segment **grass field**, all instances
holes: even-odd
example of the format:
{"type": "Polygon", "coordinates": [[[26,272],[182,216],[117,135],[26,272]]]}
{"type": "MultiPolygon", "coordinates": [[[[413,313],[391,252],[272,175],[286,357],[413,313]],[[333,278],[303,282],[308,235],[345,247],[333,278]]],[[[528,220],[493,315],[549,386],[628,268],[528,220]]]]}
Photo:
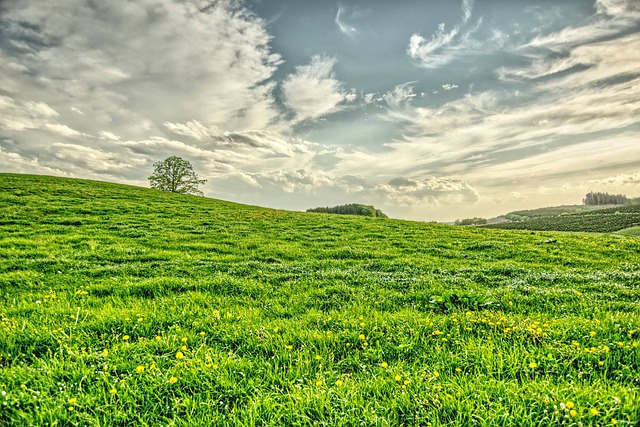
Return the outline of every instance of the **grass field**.
{"type": "Polygon", "coordinates": [[[555,231],[586,232],[597,232],[601,233],[614,232],[624,229],[640,226],[640,203],[602,208],[594,207],[575,209],[568,207],[546,208],[509,214],[505,217],[518,220],[511,222],[504,222],[488,225],[484,227],[514,230],[555,231]]]}
{"type": "Polygon", "coordinates": [[[503,426],[637,426],[640,420],[640,249],[637,237],[482,229],[373,218],[278,211],[121,185],[38,176],[0,174],[0,426],[503,426]]]}

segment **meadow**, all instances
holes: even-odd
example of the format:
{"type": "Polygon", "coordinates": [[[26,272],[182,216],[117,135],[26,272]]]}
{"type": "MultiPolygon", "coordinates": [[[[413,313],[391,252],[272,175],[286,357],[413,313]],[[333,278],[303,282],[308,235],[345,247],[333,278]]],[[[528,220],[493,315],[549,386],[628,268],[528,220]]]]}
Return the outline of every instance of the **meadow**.
{"type": "Polygon", "coordinates": [[[364,217],[280,211],[117,184],[28,175],[0,174],[0,426],[631,426],[640,424],[640,241],[634,236],[487,229],[364,217]]]}

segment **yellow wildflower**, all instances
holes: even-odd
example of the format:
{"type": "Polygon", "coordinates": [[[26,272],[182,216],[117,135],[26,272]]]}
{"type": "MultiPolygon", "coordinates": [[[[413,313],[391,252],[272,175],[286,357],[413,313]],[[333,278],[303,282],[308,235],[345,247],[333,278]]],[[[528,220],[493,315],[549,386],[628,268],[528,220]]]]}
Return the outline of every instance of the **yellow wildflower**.
{"type": "Polygon", "coordinates": [[[172,384],[176,383],[179,380],[175,377],[173,376],[169,379],[169,383],[172,384]]]}

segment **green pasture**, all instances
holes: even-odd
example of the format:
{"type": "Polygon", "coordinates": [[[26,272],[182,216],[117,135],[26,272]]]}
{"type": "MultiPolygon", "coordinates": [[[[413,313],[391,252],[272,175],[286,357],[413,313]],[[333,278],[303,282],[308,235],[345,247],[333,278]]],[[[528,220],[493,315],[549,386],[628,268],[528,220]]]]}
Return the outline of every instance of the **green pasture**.
{"type": "Polygon", "coordinates": [[[637,238],[616,235],[503,230],[451,226],[377,218],[280,211],[117,184],[28,175],[0,174],[0,426],[639,426],[640,414],[640,244],[637,238]]]}

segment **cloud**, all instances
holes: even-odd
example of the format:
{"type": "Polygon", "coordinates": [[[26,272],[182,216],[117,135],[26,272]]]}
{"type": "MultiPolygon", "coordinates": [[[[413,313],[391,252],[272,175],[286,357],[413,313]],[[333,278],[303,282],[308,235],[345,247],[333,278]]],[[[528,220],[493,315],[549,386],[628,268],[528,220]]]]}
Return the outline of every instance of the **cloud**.
{"type": "MultiPolygon", "coordinates": [[[[612,186],[615,188],[619,188],[622,186],[637,186],[640,182],[640,171],[634,173],[628,174],[618,174],[613,176],[609,176],[604,178],[588,180],[590,184],[601,186],[612,186]]],[[[639,195],[638,189],[633,189],[637,192],[633,196],[639,195]]]]}
{"type": "Polygon", "coordinates": [[[384,184],[378,185],[375,190],[384,197],[404,206],[410,206],[423,205],[427,203],[449,204],[458,203],[471,203],[476,202],[479,198],[478,192],[463,180],[455,178],[439,177],[432,177],[421,179],[413,179],[401,177],[390,180],[384,184]]]}
{"type": "Polygon", "coordinates": [[[282,83],[283,103],[292,110],[295,116],[295,121],[315,120],[341,110],[341,104],[348,98],[341,82],[335,78],[332,69],[338,59],[330,57],[318,55],[312,57],[310,64],[296,67],[296,72],[288,76],[282,83]]]}
{"type": "Polygon", "coordinates": [[[386,102],[387,106],[393,109],[398,109],[402,108],[408,104],[412,98],[414,98],[416,95],[411,85],[417,82],[409,82],[395,86],[394,90],[386,93],[381,98],[386,102]]]}
{"type": "Polygon", "coordinates": [[[54,3],[20,2],[4,4],[0,22],[6,40],[0,47],[0,74],[7,84],[3,86],[5,94],[24,104],[48,105],[57,112],[60,123],[80,132],[95,134],[102,130],[131,138],[144,137],[153,131],[160,132],[165,122],[196,120],[207,125],[221,126],[228,130],[247,128],[260,129],[279,123],[280,113],[274,104],[273,85],[269,81],[282,59],[270,51],[270,38],[262,21],[232,0],[222,0],[203,7],[199,1],[147,0],[118,4],[80,0],[61,0],[54,3]]]}
{"type": "Polygon", "coordinates": [[[167,129],[178,135],[187,136],[199,141],[203,141],[217,136],[221,133],[216,125],[205,126],[197,120],[191,120],[185,123],[177,123],[165,122],[164,124],[167,129]]]}
{"type": "Polygon", "coordinates": [[[437,69],[447,64],[461,55],[478,43],[472,37],[474,33],[478,30],[481,20],[474,26],[467,26],[471,17],[473,8],[474,0],[463,0],[461,8],[462,12],[462,22],[456,25],[448,32],[444,23],[439,24],[437,29],[429,40],[416,33],[410,37],[407,53],[411,59],[415,60],[419,67],[429,69],[437,69]]]}
{"type": "Polygon", "coordinates": [[[554,31],[548,34],[540,34],[522,47],[526,49],[545,49],[555,52],[568,52],[577,46],[605,39],[629,28],[635,27],[640,19],[640,3],[634,0],[595,0],[596,15],[590,21],[583,25],[566,27],[558,31],[554,31]]]}
{"type": "Polygon", "coordinates": [[[342,33],[348,36],[352,36],[358,33],[357,29],[347,24],[342,21],[341,16],[345,10],[343,6],[339,6],[338,9],[335,19],[335,22],[339,29],[342,33]]]}

